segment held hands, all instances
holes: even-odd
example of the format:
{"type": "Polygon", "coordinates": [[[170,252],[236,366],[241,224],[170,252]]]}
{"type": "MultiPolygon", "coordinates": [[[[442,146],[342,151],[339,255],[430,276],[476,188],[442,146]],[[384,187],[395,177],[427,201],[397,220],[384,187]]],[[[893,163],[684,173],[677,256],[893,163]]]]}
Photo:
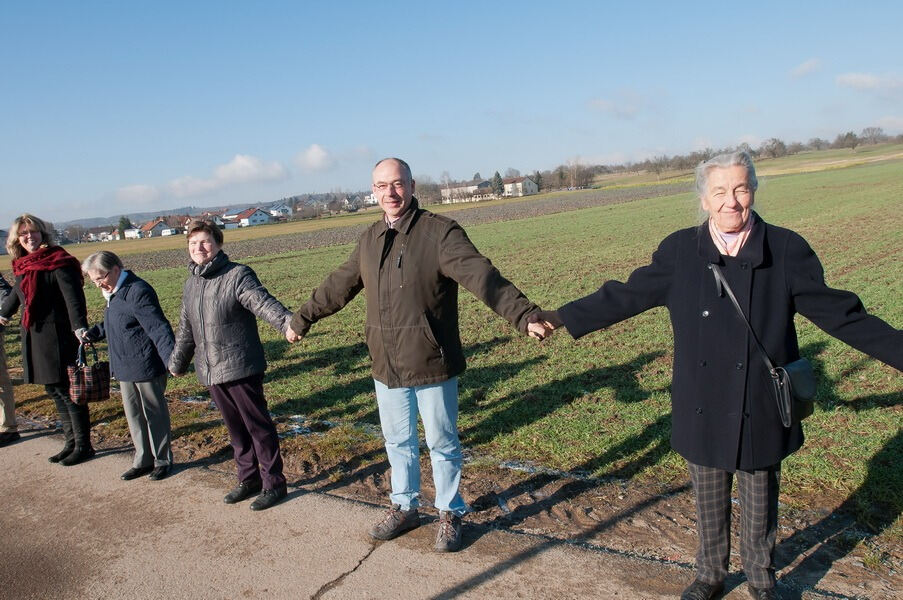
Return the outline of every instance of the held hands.
{"type": "Polygon", "coordinates": [[[285,337],[288,342],[292,344],[301,340],[303,336],[297,333],[289,326],[288,326],[285,333],[285,337]]]}
{"type": "Polygon", "coordinates": [[[0,325],[5,326],[9,325],[10,321],[10,319],[2,317],[0,317],[0,325]]]}
{"type": "Polygon", "coordinates": [[[527,334],[541,341],[551,336],[554,330],[564,324],[561,320],[556,311],[540,311],[528,316],[527,334]]]}

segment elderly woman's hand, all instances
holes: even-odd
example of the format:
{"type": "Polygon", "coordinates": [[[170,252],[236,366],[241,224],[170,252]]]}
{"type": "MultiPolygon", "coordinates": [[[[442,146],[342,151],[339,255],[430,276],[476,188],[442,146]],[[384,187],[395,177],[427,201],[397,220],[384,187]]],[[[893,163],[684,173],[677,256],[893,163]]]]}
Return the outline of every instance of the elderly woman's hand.
{"type": "Polygon", "coordinates": [[[4,317],[0,317],[0,325],[5,326],[9,325],[10,323],[10,319],[4,317]]]}
{"type": "Polygon", "coordinates": [[[301,340],[303,336],[296,333],[289,325],[286,329],[285,336],[286,340],[290,343],[294,343],[301,340]]]}

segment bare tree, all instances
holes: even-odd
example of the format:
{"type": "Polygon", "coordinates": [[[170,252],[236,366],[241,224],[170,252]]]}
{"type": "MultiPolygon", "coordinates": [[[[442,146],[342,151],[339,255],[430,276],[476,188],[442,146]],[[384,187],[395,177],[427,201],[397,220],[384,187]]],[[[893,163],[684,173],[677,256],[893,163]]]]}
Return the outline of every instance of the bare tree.
{"type": "Polygon", "coordinates": [[[860,138],[862,139],[863,143],[874,144],[885,141],[887,137],[884,133],[883,129],[879,127],[866,127],[861,131],[860,138]]]}
{"type": "Polygon", "coordinates": [[[759,149],[760,154],[766,157],[775,158],[783,156],[787,154],[787,149],[785,143],[781,140],[777,138],[770,138],[761,145],[759,149]]]}
{"type": "Polygon", "coordinates": [[[817,137],[815,137],[810,139],[807,145],[810,149],[815,150],[822,150],[826,149],[830,146],[830,142],[824,139],[817,137]]]}
{"type": "Polygon", "coordinates": [[[835,140],[832,144],[832,148],[849,148],[853,150],[860,144],[860,140],[853,131],[849,131],[842,134],[838,134],[835,140]]]}
{"type": "Polygon", "coordinates": [[[511,178],[520,177],[521,175],[520,171],[517,169],[510,167],[506,169],[504,177],[507,178],[511,178]]]}

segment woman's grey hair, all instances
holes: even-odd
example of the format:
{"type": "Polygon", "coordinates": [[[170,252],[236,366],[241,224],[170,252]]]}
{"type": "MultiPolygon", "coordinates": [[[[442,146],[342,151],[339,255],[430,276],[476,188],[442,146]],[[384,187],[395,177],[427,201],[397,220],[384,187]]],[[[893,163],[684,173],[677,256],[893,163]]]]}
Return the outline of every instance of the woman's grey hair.
{"type": "Polygon", "coordinates": [[[88,256],[82,263],[82,271],[87,274],[90,271],[95,271],[102,275],[109,273],[114,267],[124,268],[121,259],[115,253],[108,251],[99,251],[88,256]]]}
{"type": "Polygon", "coordinates": [[[747,169],[749,187],[753,192],[757,190],[758,183],[752,159],[748,152],[744,151],[736,151],[736,152],[721,154],[699,163],[695,170],[695,185],[697,194],[701,198],[705,195],[706,191],[708,173],[713,168],[726,168],[734,166],[743,166],[747,169]]]}

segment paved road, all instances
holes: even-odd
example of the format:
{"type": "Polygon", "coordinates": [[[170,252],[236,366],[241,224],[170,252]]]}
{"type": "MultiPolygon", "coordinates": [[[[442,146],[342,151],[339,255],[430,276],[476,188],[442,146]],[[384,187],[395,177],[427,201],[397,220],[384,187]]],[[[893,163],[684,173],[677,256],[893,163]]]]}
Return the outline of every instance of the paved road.
{"type": "MultiPolygon", "coordinates": [[[[431,552],[435,523],[429,523],[391,542],[372,542],[365,532],[380,515],[380,508],[326,495],[293,490],[285,502],[261,514],[249,511],[248,502],[228,507],[221,498],[234,481],[224,473],[201,468],[182,468],[165,481],[121,481],[118,476],[130,466],[130,451],[105,451],[88,463],[68,468],[48,463],[46,457],[58,450],[62,440],[43,431],[27,431],[21,441],[0,450],[0,599],[241,599],[245,598],[404,599],[490,598],[494,599],[675,598],[693,574],[686,568],[583,549],[542,538],[476,528],[467,529],[463,551],[449,556],[431,552]]],[[[747,598],[744,584],[733,590],[728,598],[747,598]]]]}

